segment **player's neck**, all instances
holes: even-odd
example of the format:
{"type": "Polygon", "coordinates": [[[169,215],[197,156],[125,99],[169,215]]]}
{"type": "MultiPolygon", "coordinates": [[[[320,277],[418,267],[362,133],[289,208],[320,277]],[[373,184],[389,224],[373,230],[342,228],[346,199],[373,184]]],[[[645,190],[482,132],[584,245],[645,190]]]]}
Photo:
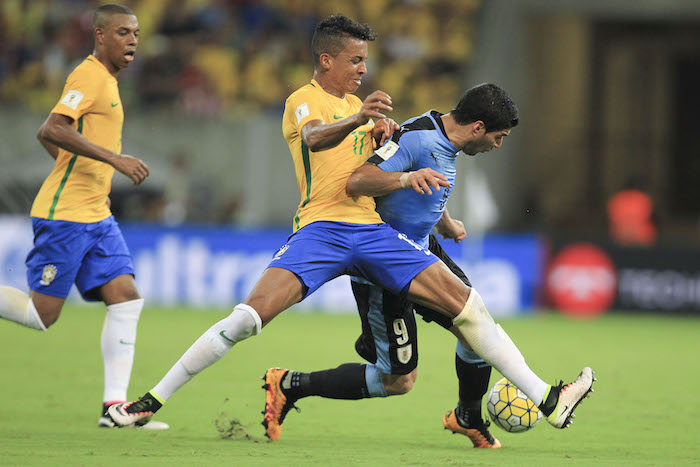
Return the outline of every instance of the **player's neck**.
{"type": "Polygon", "coordinates": [[[108,60],[104,58],[106,54],[98,52],[100,50],[93,50],[92,54],[107,70],[115,79],[117,78],[119,73],[120,69],[116,67],[108,60]]]}
{"type": "Polygon", "coordinates": [[[324,91],[336,97],[340,98],[344,98],[345,93],[334,85],[331,80],[327,78],[326,74],[315,71],[313,77],[313,78],[321,87],[324,91]]]}
{"type": "Polygon", "coordinates": [[[465,131],[465,128],[457,123],[452,115],[448,113],[449,114],[444,114],[441,118],[444,126],[447,137],[452,144],[457,148],[462,148],[468,141],[468,136],[465,131]]]}

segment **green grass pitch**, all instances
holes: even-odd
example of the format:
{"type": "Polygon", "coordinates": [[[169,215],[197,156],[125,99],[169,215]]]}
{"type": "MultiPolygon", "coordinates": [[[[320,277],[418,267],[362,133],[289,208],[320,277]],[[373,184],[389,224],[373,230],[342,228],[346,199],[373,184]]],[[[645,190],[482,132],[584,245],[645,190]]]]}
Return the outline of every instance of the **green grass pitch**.
{"type": "MultiPolygon", "coordinates": [[[[411,393],[398,397],[358,401],[339,401],[310,398],[300,401],[301,413],[289,412],[280,441],[268,442],[260,425],[264,396],[259,377],[272,365],[307,371],[329,368],[348,361],[359,361],[352,346],[360,328],[357,316],[286,312],[259,335],[236,346],[222,361],[205,371],[173,396],[157,418],[172,424],[168,432],[152,432],[130,429],[112,430],[96,428],[102,388],[102,366],[98,340],[105,311],[100,306],[68,306],[50,332],[41,334],[4,321],[0,322],[2,383],[0,387],[0,465],[169,465],[399,466],[404,465],[598,465],[698,465],[700,461],[700,372],[698,368],[700,319],[666,316],[608,315],[593,321],[574,321],[550,312],[501,322],[519,346],[533,369],[549,381],[574,378],[582,366],[592,365],[598,378],[594,393],[579,407],[574,425],[566,430],[555,430],[544,422],[524,434],[510,434],[491,427],[504,446],[502,450],[476,450],[461,436],[444,431],[440,417],[456,403],[457,386],[454,374],[454,339],[434,324],[419,323],[419,377],[411,393]],[[235,420],[231,438],[222,437],[216,426],[217,419],[226,429],[235,420]]],[[[226,313],[146,307],[140,323],[136,358],[129,396],[136,397],[152,387],[197,337],[226,313]]],[[[492,382],[501,377],[494,371],[492,382]]]]}

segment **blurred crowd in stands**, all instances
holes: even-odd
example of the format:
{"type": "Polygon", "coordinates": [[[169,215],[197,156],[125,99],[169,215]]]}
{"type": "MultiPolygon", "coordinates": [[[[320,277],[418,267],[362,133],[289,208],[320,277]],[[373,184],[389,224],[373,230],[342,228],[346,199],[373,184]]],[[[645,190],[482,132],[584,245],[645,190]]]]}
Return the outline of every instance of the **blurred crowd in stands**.
{"type": "MultiPolygon", "coordinates": [[[[464,86],[464,72],[473,53],[474,29],[481,0],[122,0],[117,2],[130,7],[138,17],[141,29],[141,40],[136,60],[123,74],[131,77],[120,81],[122,98],[128,110],[168,110],[201,117],[235,118],[258,110],[280,112],[289,93],[309,81],[312,71],[310,40],[316,23],[325,16],[340,12],[369,25],[378,33],[378,39],[370,48],[369,72],[358,95],[382,88],[392,96],[395,106],[394,119],[399,120],[432,108],[448,112],[464,86]]],[[[92,49],[91,12],[100,2],[81,0],[3,0],[0,4],[0,103],[24,106],[43,114],[54,105],[67,75],[92,49]]]]}

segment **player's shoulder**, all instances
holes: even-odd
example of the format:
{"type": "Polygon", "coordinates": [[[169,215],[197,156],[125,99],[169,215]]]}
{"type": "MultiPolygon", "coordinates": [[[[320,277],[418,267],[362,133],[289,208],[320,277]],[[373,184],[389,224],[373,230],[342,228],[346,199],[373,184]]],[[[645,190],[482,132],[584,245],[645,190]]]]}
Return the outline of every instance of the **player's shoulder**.
{"type": "Polygon", "coordinates": [[[318,91],[314,84],[310,82],[293,92],[286,100],[287,104],[296,103],[310,99],[318,97],[318,91]]]}
{"type": "Polygon", "coordinates": [[[89,56],[77,65],[67,78],[67,82],[80,82],[85,84],[100,85],[107,80],[111,76],[107,73],[105,73],[101,64],[95,62],[98,61],[94,56],[89,56]]]}
{"type": "Polygon", "coordinates": [[[401,129],[406,132],[425,130],[436,130],[440,128],[436,122],[436,118],[440,118],[442,114],[433,110],[429,110],[422,114],[411,118],[401,124],[401,129]]]}

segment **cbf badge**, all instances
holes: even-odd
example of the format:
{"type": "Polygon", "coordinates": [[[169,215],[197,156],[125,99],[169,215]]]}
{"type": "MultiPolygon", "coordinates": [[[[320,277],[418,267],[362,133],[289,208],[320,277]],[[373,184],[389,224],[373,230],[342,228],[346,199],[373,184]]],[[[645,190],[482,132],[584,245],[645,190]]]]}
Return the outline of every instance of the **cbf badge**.
{"type": "Polygon", "coordinates": [[[53,265],[46,265],[43,270],[40,282],[40,284],[44,286],[48,286],[55,278],[57,273],[57,268],[53,265]]]}
{"type": "Polygon", "coordinates": [[[289,247],[289,245],[287,244],[280,248],[274,256],[272,261],[280,259],[281,255],[285,253],[289,247]]]}

